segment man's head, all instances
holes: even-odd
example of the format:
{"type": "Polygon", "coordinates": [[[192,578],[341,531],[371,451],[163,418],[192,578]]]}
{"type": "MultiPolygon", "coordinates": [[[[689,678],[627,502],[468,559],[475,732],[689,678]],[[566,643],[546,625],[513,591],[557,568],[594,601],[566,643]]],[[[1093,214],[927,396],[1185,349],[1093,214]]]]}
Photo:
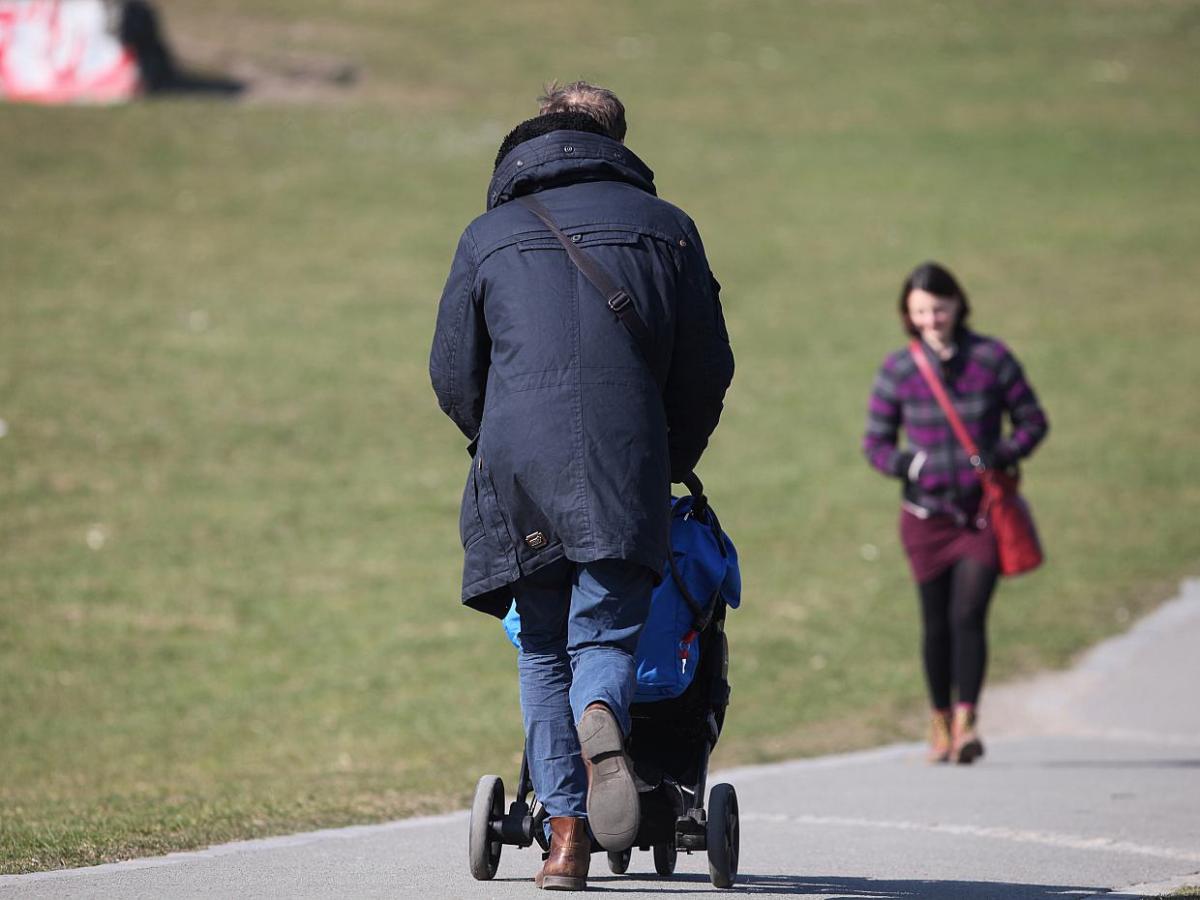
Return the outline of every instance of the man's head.
{"type": "Polygon", "coordinates": [[[583,113],[591,117],[603,127],[607,136],[623,142],[626,132],[625,112],[623,104],[612,91],[583,81],[578,81],[562,86],[555,81],[546,86],[544,96],[539,98],[539,114],[574,112],[583,113]]]}

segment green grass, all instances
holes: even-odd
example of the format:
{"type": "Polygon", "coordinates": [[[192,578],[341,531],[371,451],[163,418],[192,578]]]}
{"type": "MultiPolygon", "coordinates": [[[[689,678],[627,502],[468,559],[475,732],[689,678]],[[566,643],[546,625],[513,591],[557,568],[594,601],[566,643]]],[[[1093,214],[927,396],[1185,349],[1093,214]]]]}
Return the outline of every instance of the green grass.
{"type": "Polygon", "coordinates": [[[1200,433],[1197,281],[1200,5],[1182,2],[619,3],[551,15],[543,4],[425,3],[178,0],[166,15],[169,30],[274,65],[312,53],[356,61],[364,77],[342,102],[223,104],[166,100],[117,109],[0,108],[0,419],[0,771],[0,873],[86,864],[229,839],[462,807],[483,771],[514,777],[521,744],[512,652],[493,620],[459,609],[456,513],[467,460],[455,428],[438,413],[424,370],[437,299],[459,230],[480,211],[493,154],[507,128],[528,115],[543,80],[588,77],[616,88],[629,107],[630,144],[658,173],[659,191],[698,219],[723,295],[739,366],[725,418],[700,471],[744,560],[745,607],[731,615],[733,705],[717,763],[764,760],[913,735],[922,702],[915,603],[895,534],[896,488],[868,470],[857,449],[870,381],[882,355],[900,344],[893,295],[908,267],[930,256],[951,264],[972,294],[977,327],[1008,339],[1023,361],[1053,420],[1050,439],[1027,469],[1027,487],[1049,549],[1046,569],[1003,587],[992,616],[996,678],[1058,664],[1160,601],[1200,559],[1194,455],[1200,433]]]}

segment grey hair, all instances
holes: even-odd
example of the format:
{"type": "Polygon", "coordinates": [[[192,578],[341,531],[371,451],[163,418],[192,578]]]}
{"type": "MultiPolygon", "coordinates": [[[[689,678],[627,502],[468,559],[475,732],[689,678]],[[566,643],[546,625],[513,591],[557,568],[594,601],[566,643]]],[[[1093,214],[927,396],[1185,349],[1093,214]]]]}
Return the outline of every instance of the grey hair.
{"type": "Polygon", "coordinates": [[[538,98],[540,114],[571,112],[584,113],[597,121],[604,128],[606,135],[623,142],[626,132],[625,107],[613,92],[585,81],[577,81],[564,85],[552,81],[544,87],[544,95],[538,98]]]}

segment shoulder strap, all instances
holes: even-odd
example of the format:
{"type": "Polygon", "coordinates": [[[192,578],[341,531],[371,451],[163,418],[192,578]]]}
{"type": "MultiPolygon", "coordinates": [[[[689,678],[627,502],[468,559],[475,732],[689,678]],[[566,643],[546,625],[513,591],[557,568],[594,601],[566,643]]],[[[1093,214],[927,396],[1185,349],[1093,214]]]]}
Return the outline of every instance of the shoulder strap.
{"type": "Polygon", "coordinates": [[[648,327],[637,311],[628,292],[616,284],[605,269],[598,264],[559,228],[544,205],[532,195],[520,196],[516,201],[538,217],[560,242],[571,260],[590,283],[598,290],[608,306],[615,314],[630,334],[645,358],[650,360],[649,351],[652,341],[648,327]]]}
{"type": "Polygon", "coordinates": [[[977,447],[953,406],[939,377],[935,374],[919,340],[913,340],[909,346],[909,351],[917,367],[933,394],[961,445],[965,449],[975,467],[980,468],[980,455],[977,447]]]}

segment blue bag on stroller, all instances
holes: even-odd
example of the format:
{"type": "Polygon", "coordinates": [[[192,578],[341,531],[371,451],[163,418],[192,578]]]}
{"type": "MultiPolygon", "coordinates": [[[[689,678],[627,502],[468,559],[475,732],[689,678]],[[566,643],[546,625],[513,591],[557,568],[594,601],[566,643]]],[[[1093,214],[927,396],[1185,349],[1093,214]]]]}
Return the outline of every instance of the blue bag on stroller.
{"type": "MultiPolygon", "coordinates": [[[[740,603],[741,582],[736,548],[721,529],[715,514],[701,493],[671,499],[671,555],[664,569],[663,579],[653,592],[649,615],[637,648],[637,681],[634,703],[647,703],[678,697],[689,687],[699,667],[700,637],[720,599],[735,609],[740,603]]],[[[504,620],[504,627],[514,645],[519,648],[520,619],[514,602],[504,620]]]]}

